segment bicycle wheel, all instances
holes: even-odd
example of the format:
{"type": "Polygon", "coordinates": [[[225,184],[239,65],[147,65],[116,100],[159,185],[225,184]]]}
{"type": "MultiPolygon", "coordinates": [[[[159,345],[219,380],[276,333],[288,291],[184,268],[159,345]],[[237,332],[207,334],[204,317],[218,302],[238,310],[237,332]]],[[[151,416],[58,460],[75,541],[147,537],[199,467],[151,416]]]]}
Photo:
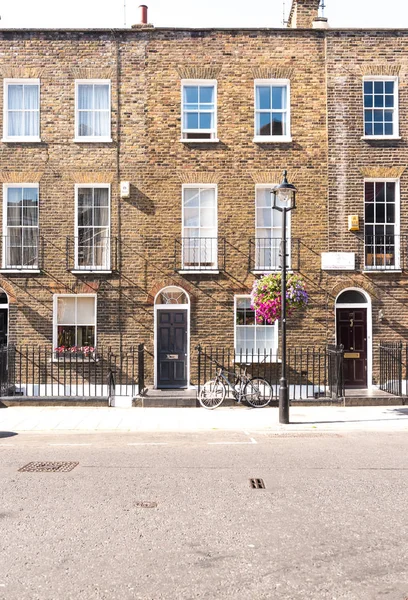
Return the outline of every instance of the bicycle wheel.
{"type": "Polygon", "coordinates": [[[203,385],[200,390],[199,397],[199,401],[202,407],[209,409],[214,409],[221,405],[225,397],[226,393],[225,385],[221,381],[217,380],[210,380],[203,385]]]}
{"type": "Polygon", "coordinates": [[[254,377],[248,381],[244,389],[244,393],[245,399],[251,406],[255,408],[259,408],[267,406],[272,398],[273,393],[272,388],[268,381],[262,378],[258,377],[254,377]]]}

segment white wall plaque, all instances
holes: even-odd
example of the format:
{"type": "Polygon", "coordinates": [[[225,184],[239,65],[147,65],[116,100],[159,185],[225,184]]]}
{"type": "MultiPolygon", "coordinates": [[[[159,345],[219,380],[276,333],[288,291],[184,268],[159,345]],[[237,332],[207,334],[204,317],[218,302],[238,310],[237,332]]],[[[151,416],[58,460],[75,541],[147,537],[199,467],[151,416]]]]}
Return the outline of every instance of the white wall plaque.
{"type": "Polygon", "coordinates": [[[351,252],[329,252],[321,254],[321,266],[322,270],[355,270],[355,253],[351,252]]]}

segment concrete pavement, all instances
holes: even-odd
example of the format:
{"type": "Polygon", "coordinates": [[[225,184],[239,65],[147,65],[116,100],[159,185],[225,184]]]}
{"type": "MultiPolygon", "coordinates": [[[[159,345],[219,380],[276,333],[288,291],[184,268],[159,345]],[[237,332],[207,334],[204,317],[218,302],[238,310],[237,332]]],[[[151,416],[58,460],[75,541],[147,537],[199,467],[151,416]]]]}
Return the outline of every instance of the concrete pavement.
{"type": "Polygon", "coordinates": [[[279,425],[277,408],[255,409],[240,407],[223,407],[210,411],[200,408],[135,408],[131,409],[99,407],[12,407],[0,409],[0,432],[48,432],[53,431],[114,432],[201,432],[218,430],[233,431],[267,431],[283,434],[293,431],[376,431],[381,432],[408,431],[408,406],[342,407],[343,406],[301,407],[293,406],[290,412],[291,425],[279,425]]]}

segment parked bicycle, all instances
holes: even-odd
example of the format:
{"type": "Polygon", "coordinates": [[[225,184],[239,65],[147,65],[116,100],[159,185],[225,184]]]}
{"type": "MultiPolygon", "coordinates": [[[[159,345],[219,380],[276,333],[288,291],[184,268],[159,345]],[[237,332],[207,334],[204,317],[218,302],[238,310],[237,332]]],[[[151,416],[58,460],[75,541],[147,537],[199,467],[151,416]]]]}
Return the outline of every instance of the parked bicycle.
{"type": "Polygon", "coordinates": [[[212,359],[209,359],[219,368],[215,378],[207,382],[201,387],[199,395],[199,401],[202,406],[207,409],[215,409],[221,405],[226,396],[227,388],[231,390],[233,398],[237,403],[246,402],[251,406],[255,408],[261,408],[267,406],[272,399],[273,393],[271,385],[265,378],[248,376],[247,371],[248,365],[241,366],[239,374],[228,372],[223,365],[212,359]]]}

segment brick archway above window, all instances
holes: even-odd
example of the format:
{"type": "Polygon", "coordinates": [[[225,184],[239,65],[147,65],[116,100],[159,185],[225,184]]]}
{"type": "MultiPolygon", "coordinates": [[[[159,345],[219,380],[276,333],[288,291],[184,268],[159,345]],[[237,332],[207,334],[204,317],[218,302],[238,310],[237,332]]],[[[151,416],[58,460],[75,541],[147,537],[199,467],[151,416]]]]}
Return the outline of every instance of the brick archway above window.
{"type": "Polygon", "coordinates": [[[193,65],[178,65],[176,69],[181,79],[216,79],[222,70],[222,66],[216,65],[209,66],[193,65]]]}
{"type": "Polygon", "coordinates": [[[368,178],[380,178],[378,179],[387,178],[400,178],[407,168],[406,166],[400,167],[376,166],[368,166],[366,167],[361,167],[360,171],[363,177],[368,178]]]}
{"type": "Polygon", "coordinates": [[[113,183],[115,179],[115,174],[111,172],[105,171],[88,172],[76,171],[72,171],[67,173],[68,179],[77,184],[102,183],[106,184],[113,183]]]}
{"type": "Polygon", "coordinates": [[[199,171],[199,172],[187,170],[178,170],[177,174],[181,182],[185,184],[218,184],[223,176],[219,173],[207,172],[199,171]]]}
{"type": "Polygon", "coordinates": [[[88,67],[81,67],[79,68],[72,68],[71,71],[72,77],[75,79],[113,79],[115,74],[115,70],[111,67],[102,68],[88,67]]]}
{"type": "MultiPolygon", "coordinates": [[[[253,180],[255,184],[266,184],[281,183],[283,176],[283,168],[281,169],[276,169],[265,171],[251,171],[250,175],[253,180]]],[[[301,183],[303,179],[303,169],[296,168],[292,169],[288,168],[288,181],[298,187],[301,183]]]]}
{"type": "Polygon", "coordinates": [[[3,78],[18,79],[22,79],[31,78],[36,79],[41,78],[45,68],[27,67],[6,67],[1,69],[0,68],[0,72],[3,78]]]}
{"type": "Polygon", "coordinates": [[[12,286],[9,281],[5,279],[0,277],[0,291],[3,291],[7,294],[8,298],[9,304],[17,304],[17,296],[12,286]]]}
{"type": "Polygon", "coordinates": [[[363,76],[399,76],[401,69],[401,65],[385,63],[381,64],[377,64],[367,63],[369,64],[358,66],[359,73],[363,76]]]}
{"type": "Polygon", "coordinates": [[[254,79],[293,79],[294,69],[291,67],[284,65],[280,66],[262,67],[253,67],[251,70],[254,79]]]}
{"type": "Polygon", "coordinates": [[[18,171],[0,171],[0,181],[4,183],[39,183],[44,173],[39,171],[26,171],[22,172],[18,171]]]}

